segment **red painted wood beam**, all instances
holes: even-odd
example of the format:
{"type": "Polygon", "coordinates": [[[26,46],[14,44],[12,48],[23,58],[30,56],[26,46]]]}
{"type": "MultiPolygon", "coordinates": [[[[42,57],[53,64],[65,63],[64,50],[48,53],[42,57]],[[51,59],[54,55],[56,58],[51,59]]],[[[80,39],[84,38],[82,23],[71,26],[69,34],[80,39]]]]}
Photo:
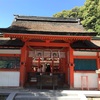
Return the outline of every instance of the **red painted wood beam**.
{"type": "Polygon", "coordinates": [[[70,46],[69,51],[70,49],[69,53],[70,57],[69,58],[69,62],[70,74],[70,89],[74,88],[74,63],[73,54],[73,50],[70,46]]]}
{"type": "Polygon", "coordinates": [[[74,56],[74,60],[75,58],[78,59],[97,59],[97,57],[95,56],[74,56]]]}
{"type": "Polygon", "coordinates": [[[91,37],[89,36],[70,36],[62,35],[64,36],[60,35],[49,35],[35,34],[29,34],[19,33],[21,34],[13,33],[6,33],[5,32],[4,37],[16,38],[27,39],[35,39],[48,40],[62,40],[66,41],[75,40],[91,40],[91,37]]]}
{"type": "Polygon", "coordinates": [[[22,55],[18,54],[0,54],[0,56],[11,57],[20,57],[22,55]]]}
{"type": "Polygon", "coordinates": [[[27,42],[26,45],[29,46],[39,46],[39,47],[41,46],[50,47],[48,46],[53,47],[69,47],[69,44],[67,43],[56,43],[44,42],[27,42]]]}
{"type": "MultiPolygon", "coordinates": [[[[97,68],[99,71],[100,67],[100,59],[99,52],[97,52],[97,68]]],[[[98,78],[100,78],[100,74],[98,74],[98,78]]]]}
{"type": "Polygon", "coordinates": [[[20,64],[21,62],[20,67],[20,86],[23,87],[24,87],[25,83],[26,73],[26,65],[25,67],[26,61],[26,56],[27,56],[26,52],[27,54],[26,49],[26,45],[23,45],[25,46],[21,48],[21,55],[20,64]]]}

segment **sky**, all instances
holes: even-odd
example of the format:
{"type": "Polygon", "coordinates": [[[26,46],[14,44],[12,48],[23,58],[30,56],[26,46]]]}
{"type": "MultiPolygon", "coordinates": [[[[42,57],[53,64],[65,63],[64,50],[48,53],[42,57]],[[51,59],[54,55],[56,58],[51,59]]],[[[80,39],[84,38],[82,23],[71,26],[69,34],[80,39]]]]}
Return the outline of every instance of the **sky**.
{"type": "Polygon", "coordinates": [[[14,19],[14,15],[18,15],[33,16],[40,16],[51,17],[56,13],[61,12],[63,10],[70,10],[75,7],[78,6],[78,7],[83,6],[86,0],[0,0],[0,28],[4,28],[9,27],[14,19]]]}

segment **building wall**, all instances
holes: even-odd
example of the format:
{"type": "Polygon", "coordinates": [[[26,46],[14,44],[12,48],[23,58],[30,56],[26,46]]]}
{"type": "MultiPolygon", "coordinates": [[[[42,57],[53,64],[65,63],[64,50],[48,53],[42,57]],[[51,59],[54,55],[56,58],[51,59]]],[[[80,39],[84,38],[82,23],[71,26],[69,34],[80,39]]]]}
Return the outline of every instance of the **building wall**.
{"type": "Polygon", "coordinates": [[[19,86],[20,81],[19,83],[20,77],[20,72],[16,71],[13,72],[9,71],[0,71],[0,84],[1,88],[3,86],[8,86],[6,87],[11,86],[9,87],[15,86],[15,87],[19,86]]]}
{"type": "MultiPolygon", "coordinates": [[[[85,61],[84,59],[86,59],[86,60],[91,60],[89,61],[90,64],[90,61],[92,61],[91,63],[93,63],[93,65],[90,70],[90,68],[87,68],[88,66],[87,66],[88,64],[86,64],[86,62],[84,62],[84,67],[87,67],[83,69],[86,69],[86,70],[81,70],[81,69],[78,70],[74,70],[74,88],[82,88],[82,80],[81,80],[81,77],[87,76],[88,80],[87,80],[83,78],[83,87],[85,87],[86,88],[86,84],[88,84],[88,86],[90,89],[93,89],[93,88],[98,88],[98,74],[96,73],[96,69],[98,69],[98,63],[97,63],[98,61],[97,61],[98,60],[98,57],[97,57],[97,52],[90,52],[90,51],[89,52],[88,51],[74,51],[73,55],[74,55],[74,59],[80,59],[79,62],[82,58],[85,61]],[[94,60],[96,61],[95,64],[93,63],[94,60]],[[85,66],[85,64],[87,65],[85,66]],[[96,68],[95,67],[96,66],[96,68]],[[94,68],[92,69],[92,68],[94,68]],[[86,82],[88,82],[86,83],[86,82]],[[94,66],[95,65],[95,66],[94,66]],[[93,67],[94,66],[94,67],[93,67]],[[88,69],[89,69],[89,70],[88,69]]],[[[81,66],[83,66],[83,65],[81,65],[81,63],[80,63],[80,68],[81,68],[81,66]]],[[[74,63],[75,64],[75,63],[74,63]]],[[[83,63],[82,63],[83,64],[83,63]]],[[[82,67],[83,68],[83,67],[82,67]]]]}
{"type": "Polygon", "coordinates": [[[0,49],[0,54],[21,54],[21,50],[13,49],[15,50],[11,49],[0,49]]]}
{"type": "Polygon", "coordinates": [[[14,49],[0,49],[0,59],[1,57],[0,61],[0,65],[1,63],[3,67],[0,68],[0,87],[17,87],[21,85],[19,85],[20,83],[20,70],[19,72],[20,69],[20,58],[21,50],[16,49],[12,50],[14,49]],[[6,66],[5,66],[7,63],[8,60],[8,63],[12,63],[12,67],[11,65],[9,68],[6,66]],[[12,62],[11,58],[12,59],[15,58],[16,60],[17,61],[17,57],[19,60],[18,62],[16,62],[12,62]],[[15,66],[13,65],[14,63],[16,63],[14,64],[19,66],[15,66]]]}
{"type": "Polygon", "coordinates": [[[81,88],[82,84],[81,77],[83,76],[87,76],[88,78],[88,82],[86,83],[86,79],[84,77],[83,80],[83,87],[87,88],[86,87],[86,84],[89,84],[88,85],[88,87],[91,88],[98,88],[98,81],[97,83],[98,74],[97,74],[93,72],[86,72],[88,73],[84,72],[85,73],[81,72],[74,72],[74,88],[81,88]]]}
{"type": "Polygon", "coordinates": [[[79,57],[84,56],[95,56],[96,58],[97,52],[93,52],[81,51],[74,51],[73,55],[76,56],[81,56],[79,57]]]}

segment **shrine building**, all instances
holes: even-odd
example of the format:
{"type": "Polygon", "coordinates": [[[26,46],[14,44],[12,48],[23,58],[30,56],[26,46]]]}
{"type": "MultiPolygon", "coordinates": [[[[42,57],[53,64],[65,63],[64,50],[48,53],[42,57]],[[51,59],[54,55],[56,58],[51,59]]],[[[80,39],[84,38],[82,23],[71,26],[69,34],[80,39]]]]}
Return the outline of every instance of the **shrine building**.
{"type": "Polygon", "coordinates": [[[98,89],[98,80],[100,77],[96,72],[96,70],[100,69],[100,39],[94,39],[94,37],[98,34],[95,32],[87,32],[83,27],[81,24],[79,19],[65,18],[64,19],[60,18],[47,17],[29,16],[25,16],[15,15],[14,21],[12,23],[8,28],[0,28],[0,34],[1,32],[0,39],[0,87],[28,87],[26,86],[41,88],[53,87],[53,89],[56,88],[60,88],[67,87],[71,89],[84,89],[82,88],[91,89],[98,89]]]}

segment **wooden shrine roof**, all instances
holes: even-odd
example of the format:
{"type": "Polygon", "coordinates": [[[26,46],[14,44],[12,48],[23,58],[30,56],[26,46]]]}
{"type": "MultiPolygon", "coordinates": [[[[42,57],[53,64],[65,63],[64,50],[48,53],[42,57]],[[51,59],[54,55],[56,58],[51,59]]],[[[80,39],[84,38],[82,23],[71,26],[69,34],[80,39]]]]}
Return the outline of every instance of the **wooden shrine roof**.
{"type": "Polygon", "coordinates": [[[80,23],[79,19],[64,18],[60,18],[46,17],[29,16],[21,16],[17,15],[16,14],[15,19],[12,23],[11,26],[10,26],[7,28],[2,28],[1,27],[0,32],[6,33],[4,32],[8,33],[6,32],[11,33],[22,33],[26,34],[24,33],[33,34],[46,34],[50,35],[48,34],[57,35],[73,35],[78,36],[76,35],[81,36],[79,35],[84,36],[94,36],[98,33],[92,32],[87,32],[80,23]]]}
{"type": "Polygon", "coordinates": [[[95,44],[88,40],[79,40],[74,42],[71,44],[71,47],[74,49],[99,49],[100,51],[100,46],[95,45],[95,44]]]}
{"type": "Polygon", "coordinates": [[[32,17],[26,16],[18,16],[14,19],[16,19],[12,24],[10,27],[10,28],[14,28],[19,29],[17,28],[24,30],[22,29],[33,31],[31,30],[36,31],[47,31],[52,32],[50,31],[55,32],[86,32],[82,26],[83,25],[79,25],[78,22],[78,20],[76,19],[60,19],[56,18],[44,17],[38,17],[30,16],[32,17]]]}
{"type": "Polygon", "coordinates": [[[0,46],[5,47],[23,47],[24,43],[24,42],[18,39],[14,39],[16,40],[0,40],[0,46]]]}
{"type": "MultiPolygon", "coordinates": [[[[78,50],[83,49],[90,49],[88,50],[92,49],[96,50],[100,50],[100,46],[98,46],[93,43],[89,40],[76,40],[76,41],[70,44],[70,46],[74,49],[80,49],[78,50]]],[[[23,47],[24,44],[25,43],[18,39],[14,39],[16,40],[0,40],[0,46],[3,47],[23,47]]]]}

